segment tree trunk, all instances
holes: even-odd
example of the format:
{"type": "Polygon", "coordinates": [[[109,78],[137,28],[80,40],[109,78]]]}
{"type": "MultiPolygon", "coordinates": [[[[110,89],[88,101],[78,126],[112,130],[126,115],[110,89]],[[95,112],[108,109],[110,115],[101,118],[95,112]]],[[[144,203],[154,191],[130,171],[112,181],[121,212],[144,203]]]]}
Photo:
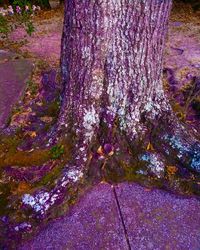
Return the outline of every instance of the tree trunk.
{"type": "Polygon", "coordinates": [[[71,159],[66,165],[62,176],[51,194],[59,196],[69,183],[77,182],[82,176],[110,180],[135,180],[140,172],[147,173],[146,181],[152,175],[158,181],[160,185],[173,190],[178,188],[182,189],[181,185],[192,185],[188,188],[194,193],[198,193],[200,188],[195,188],[199,179],[197,172],[200,172],[200,146],[193,133],[187,130],[178,120],[173,113],[163,89],[162,80],[162,65],[164,45],[168,19],[172,1],[152,0],[128,0],[114,1],[110,0],[92,1],[71,0],[65,2],[65,13],[61,52],[61,66],[63,85],[62,105],[58,123],[50,142],[56,137],[67,137],[72,149],[71,154],[71,159]],[[165,174],[168,166],[173,166],[178,173],[173,182],[171,177],[165,174]],[[179,180],[183,177],[183,181],[179,180]]]}
{"type": "MultiPolygon", "coordinates": [[[[83,169],[99,149],[103,155],[107,151],[123,152],[120,157],[125,159],[130,157],[125,152],[130,151],[137,139],[141,139],[146,134],[152,134],[153,127],[156,140],[161,141],[163,146],[162,150],[157,146],[158,151],[176,152],[181,149],[175,141],[179,140],[179,144],[183,139],[171,139],[178,131],[183,131],[177,123],[164,92],[162,81],[162,71],[164,42],[167,28],[167,24],[171,6],[171,0],[130,0],[114,1],[110,0],[94,1],[87,1],[71,0],[65,2],[65,10],[64,27],[62,41],[61,62],[62,78],[64,85],[62,107],[59,121],[58,130],[61,134],[73,135],[73,159],[70,167],[77,169],[83,169]],[[156,133],[162,122],[158,125],[158,120],[164,120],[165,127],[160,133],[156,133]],[[171,131],[171,135],[162,133],[167,130],[171,131]],[[169,125],[173,121],[175,126],[169,125]]],[[[175,158],[181,161],[183,155],[183,164],[187,162],[189,169],[200,170],[199,147],[198,142],[192,140],[196,148],[191,159],[191,145],[188,141],[188,156],[185,156],[186,149],[183,142],[181,157],[176,154],[175,158]]]]}
{"type": "MultiPolygon", "coordinates": [[[[120,128],[132,137],[137,133],[136,129],[144,113],[154,117],[169,109],[164,95],[161,78],[162,74],[162,64],[163,48],[166,30],[166,26],[171,5],[171,1],[105,1],[96,1],[80,3],[79,1],[68,1],[66,4],[66,10],[62,43],[62,55],[61,62],[62,74],[65,85],[65,99],[63,110],[63,119],[68,118],[71,114],[75,119],[74,123],[79,122],[83,130],[84,121],[91,118],[90,138],[94,135],[95,127],[99,128],[100,118],[107,122],[109,128],[113,128],[113,122],[117,117],[120,118],[120,128]],[[104,111],[102,115],[102,108],[104,111]]],[[[65,124],[69,122],[66,119],[65,124]]]]}

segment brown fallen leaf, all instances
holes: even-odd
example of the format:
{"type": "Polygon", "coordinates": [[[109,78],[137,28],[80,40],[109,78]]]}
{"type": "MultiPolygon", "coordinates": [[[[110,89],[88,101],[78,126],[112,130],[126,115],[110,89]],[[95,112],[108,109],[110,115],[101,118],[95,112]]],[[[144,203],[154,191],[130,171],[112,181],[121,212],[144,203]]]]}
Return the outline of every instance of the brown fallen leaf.
{"type": "Polygon", "coordinates": [[[41,106],[44,104],[41,102],[36,102],[36,105],[41,106]]]}
{"type": "Polygon", "coordinates": [[[104,155],[103,148],[101,145],[97,150],[97,153],[102,156],[104,155]]]}
{"type": "Polygon", "coordinates": [[[37,135],[35,131],[31,131],[29,134],[31,138],[35,138],[37,135]]]}
{"type": "Polygon", "coordinates": [[[23,181],[21,181],[18,185],[16,190],[12,192],[14,193],[12,194],[21,194],[26,192],[30,190],[31,187],[30,186],[27,182],[23,181]]]}
{"type": "Polygon", "coordinates": [[[178,168],[175,166],[167,166],[167,171],[169,175],[173,175],[177,172],[178,168]]]}
{"type": "Polygon", "coordinates": [[[149,142],[146,149],[149,151],[153,151],[154,150],[153,145],[149,142]]]}
{"type": "Polygon", "coordinates": [[[112,156],[114,153],[113,149],[112,151],[108,153],[108,156],[112,156]]]}
{"type": "Polygon", "coordinates": [[[52,122],[53,118],[54,117],[45,116],[40,118],[40,119],[42,119],[40,120],[46,123],[48,123],[52,122]]]}

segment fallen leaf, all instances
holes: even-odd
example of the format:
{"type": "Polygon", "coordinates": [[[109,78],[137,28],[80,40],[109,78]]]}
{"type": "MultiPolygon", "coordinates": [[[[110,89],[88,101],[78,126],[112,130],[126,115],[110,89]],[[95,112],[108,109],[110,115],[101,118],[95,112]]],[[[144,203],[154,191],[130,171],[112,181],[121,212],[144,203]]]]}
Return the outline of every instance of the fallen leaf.
{"type": "Polygon", "coordinates": [[[167,170],[168,174],[173,175],[177,172],[178,168],[175,166],[167,166],[167,170]]]}
{"type": "Polygon", "coordinates": [[[33,132],[29,132],[31,133],[29,134],[31,138],[33,138],[37,136],[36,132],[35,131],[31,131],[33,132]]]}
{"type": "Polygon", "coordinates": [[[35,131],[28,131],[24,134],[30,136],[31,138],[35,138],[37,135],[35,131]]]}
{"type": "Polygon", "coordinates": [[[104,155],[103,148],[101,145],[97,150],[97,153],[102,156],[104,155]]]}
{"type": "Polygon", "coordinates": [[[108,152],[108,156],[112,156],[114,153],[113,149],[109,154],[108,152]]]}
{"type": "Polygon", "coordinates": [[[153,151],[154,150],[153,145],[149,142],[146,149],[149,151],[153,151]]]}
{"type": "Polygon", "coordinates": [[[13,193],[15,194],[19,194],[24,193],[30,190],[30,186],[27,182],[23,181],[21,182],[20,182],[17,188],[13,193]]]}
{"type": "Polygon", "coordinates": [[[40,118],[41,120],[42,121],[46,123],[48,123],[52,122],[53,118],[48,116],[45,116],[40,118]]]}
{"type": "Polygon", "coordinates": [[[26,94],[27,96],[31,96],[31,95],[30,91],[27,91],[26,94]]]}
{"type": "Polygon", "coordinates": [[[5,153],[3,152],[0,153],[0,158],[3,158],[5,155],[5,153]]]}
{"type": "Polygon", "coordinates": [[[41,106],[44,104],[41,102],[36,102],[36,105],[41,106]]]}

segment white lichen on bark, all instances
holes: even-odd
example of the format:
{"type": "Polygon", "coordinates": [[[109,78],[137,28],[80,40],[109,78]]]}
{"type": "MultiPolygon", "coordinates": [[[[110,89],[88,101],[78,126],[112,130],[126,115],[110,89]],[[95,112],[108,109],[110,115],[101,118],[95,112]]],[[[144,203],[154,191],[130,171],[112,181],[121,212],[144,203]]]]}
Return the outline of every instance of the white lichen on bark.
{"type": "Polygon", "coordinates": [[[74,0],[66,5],[66,10],[62,43],[62,58],[61,62],[63,79],[66,85],[65,95],[66,99],[61,112],[61,122],[67,123],[66,118],[70,113],[74,120],[74,123],[78,125],[82,131],[82,135],[91,141],[99,125],[102,109],[109,116],[109,120],[105,120],[110,128],[116,116],[120,117],[120,128],[128,134],[132,136],[138,133],[137,127],[140,125],[141,115],[145,113],[147,117],[153,119],[161,113],[170,109],[165,97],[161,80],[162,74],[162,60],[167,21],[172,1],[144,0],[127,1],[123,0],[117,1],[108,0],[87,2],[87,9],[84,2],[74,0]]]}

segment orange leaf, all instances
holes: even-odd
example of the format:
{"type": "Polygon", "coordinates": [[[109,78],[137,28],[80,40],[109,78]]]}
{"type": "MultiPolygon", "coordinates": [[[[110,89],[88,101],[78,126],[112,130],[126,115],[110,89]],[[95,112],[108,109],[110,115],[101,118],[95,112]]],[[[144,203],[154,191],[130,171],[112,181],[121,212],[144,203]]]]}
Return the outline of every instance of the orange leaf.
{"type": "Polygon", "coordinates": [[[113,149],[112,151],[108,153],[108,156],[112,156],[114,153],[113,149]]]}
{"type": "Polygon", "coordinates": [[[31,138],[35,138],[37,135],[35,131],[28,131],[24,134],[30,136],[31,138]]]}
{"type": "Polygon", "coordinates": [[[36,132],[34,131],[30,133],[30,137],[33,138],[37,136],[36,132]]]}
{"type": "Polygon", "coordinates": [[[28,191],[29,189],[30,191],[30,187],[29,184],[24,181],[23,181],[21,182],[20,182],[17,188],[16,193],[24,193],[28,191]]]}
{"type": "Polygon", "coordinates": [[[154,150],[153,145],[149,142],[146,149],[150,151],[153,151],[154,150]]]}
{"type": "Polygon", "coordinates": [[[167,166],[167,170],[168,174],[173,175],[177,172],[178,168],[175,166],[167,166]]]}
{"type": "Polygon", "coordinates": [[[100,146],[97,151],[98,154],[102,156],[104,155],[103,151],[103,147],[101,146],[100,146]]]}

